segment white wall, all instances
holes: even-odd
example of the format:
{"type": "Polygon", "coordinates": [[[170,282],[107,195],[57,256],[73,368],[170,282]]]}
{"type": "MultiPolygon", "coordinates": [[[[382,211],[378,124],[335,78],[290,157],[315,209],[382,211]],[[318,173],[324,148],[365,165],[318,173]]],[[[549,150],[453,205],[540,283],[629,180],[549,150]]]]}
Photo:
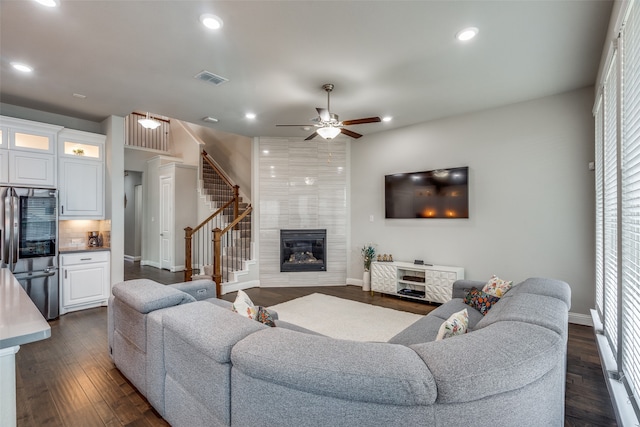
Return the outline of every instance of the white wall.
{"type": "Polygon", "coordinates": [[[487,280],[493,274],[518,282],[531,276],[554,277],[568,282],[572,289],[572,312],[587,315],[594,299],[594,213],[594,175],[588,168],[588,162],[593,160],[593,87],[568,93],[462,116],[444,119],[365,137],[351,143],[351,238],[349,278],[360,279],[363,269],[359,249],[367,242],[377,243],[379,253],[391,253],[399,262],[421,259],[429,263],[464,267],[467,279],[487,280]],[[428,170],[469,165],[470,218],[466,219],[430,219],[384,220],[384,174],[428,170]]]}
{"type": "Polygon", "coordinates": [[[105,151],[106,157],[105,164],[106,168],[105,181],[105,217],[111,220],[111,241],[110,245],[111,257],[111,283],[115,284],[124,280],[124,160],[124,143],[125,139],[124,128],[124,117],[110,116],[102,124],[104,133],[107,137],[105,151]]]}

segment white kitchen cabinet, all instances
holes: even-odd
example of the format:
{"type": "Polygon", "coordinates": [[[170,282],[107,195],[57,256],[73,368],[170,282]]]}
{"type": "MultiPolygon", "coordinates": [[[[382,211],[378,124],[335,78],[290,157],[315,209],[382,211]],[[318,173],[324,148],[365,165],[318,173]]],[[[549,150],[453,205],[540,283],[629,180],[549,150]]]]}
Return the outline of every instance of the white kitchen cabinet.
{"type": "Polygon", "coordinates": [[[9,165],[8,150],[2,149],[0,147],[0,184],[8,184],[9,180],[9,175],[8,171],[9,165]]]}
{"type": "Polygon", "coordinates": [[[60,254],[60,314],[105,305],[110,295],[110,251],[94,251],[60,254]]]}
{"type": "Polygon", "coordinates": [[[48,154],[40,154],[38,153],[9,150],[8,153],[9,166],[8,164],[9,179],[9,183],[31,187],[56,188],[56,166],[55,156],[48,154]]]}
{"type": "Polygon", "coordinates": [[[57,178],[56,145],[58,132],[64,128],[60,126],[52,125],[8,117],[0,116],[0,126],[1,138],[0,151],[4,153],[5,160],[0,160],[0,178],[3,183],[33,187],[55,188],[57,184],[57,178]]]}
{"type": "Polygon", "coordinates": [[[106,136],[102,135],[66,129],[58,135],[59,145],[59,174],[58,178],[60,207],[59,213],[60,219],[104,219],[104,148],[106,136]]]}

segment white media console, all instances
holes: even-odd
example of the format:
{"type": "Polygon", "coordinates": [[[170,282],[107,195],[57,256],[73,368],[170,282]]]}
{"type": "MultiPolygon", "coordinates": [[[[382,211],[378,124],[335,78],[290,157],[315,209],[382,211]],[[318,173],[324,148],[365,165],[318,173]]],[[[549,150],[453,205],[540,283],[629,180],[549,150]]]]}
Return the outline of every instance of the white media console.
{"type": "Polygon", "coordinates": [[[452,297],[452,285],[457,280],[464,279],[464,268],[438,265],[422,265],[404,262],[372,262],[371,267],[371,291],[440,303],[448,302],[452,297]]]}

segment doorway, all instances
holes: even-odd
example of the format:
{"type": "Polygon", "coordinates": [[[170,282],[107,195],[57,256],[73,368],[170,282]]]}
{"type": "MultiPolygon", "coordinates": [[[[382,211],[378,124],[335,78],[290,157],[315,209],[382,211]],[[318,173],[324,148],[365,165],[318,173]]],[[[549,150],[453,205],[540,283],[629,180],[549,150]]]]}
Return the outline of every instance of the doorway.
{"type": "Polygon", "coordinates": [[[143,176],[142,172],[132,171],[125,171],[124,184],[124,208],[125,212],[124,255],[125,260],[137,262],[141,261],[142,247],[142,232],[143,182],[143,176]]]}

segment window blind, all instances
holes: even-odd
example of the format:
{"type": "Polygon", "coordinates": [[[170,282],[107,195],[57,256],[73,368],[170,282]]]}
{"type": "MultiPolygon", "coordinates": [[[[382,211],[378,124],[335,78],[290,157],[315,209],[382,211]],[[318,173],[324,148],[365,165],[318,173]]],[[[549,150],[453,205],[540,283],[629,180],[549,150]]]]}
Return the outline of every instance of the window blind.
{"type": "Polygon", "coordinates": [[[622,347],[621,351],[622,369],[627,385],[635,397],[640,390],[640,332],[637,326],[640,322],[640,8],[636,2],[630,11],[622,31],[622,44],[620,49],[622,61],[621,132],[621,199],[622,213],[621,218],[622,260],[621,265],[622,285],[621,294],[622,310],[621,321],[622,347]]]}
{"type": "Polygon", "coordinates": [[[603,252],[604,238],[603,209],[603,132],[604,110],[602,103],[602,97],[600,95],[595,112],[595,212],[595,272],[596,294],[595,307],[601,319],[603,317],[604,307],[604,250],[603,252]]]}
{"type": "Polygon", "coordinates": [[[604,307],[603,319],[604,331],[614,354],[618,354],[618,207],[618,161],[617,122],[618,118],[617,107],[617,92],[618,78],[617,49],[613,54],[611,63],[607,74],[603,92],[604,98],[604,157],[603,161],[604,171],[603,177],[604,199],[603,219],[604,223],[604,307]]]}

